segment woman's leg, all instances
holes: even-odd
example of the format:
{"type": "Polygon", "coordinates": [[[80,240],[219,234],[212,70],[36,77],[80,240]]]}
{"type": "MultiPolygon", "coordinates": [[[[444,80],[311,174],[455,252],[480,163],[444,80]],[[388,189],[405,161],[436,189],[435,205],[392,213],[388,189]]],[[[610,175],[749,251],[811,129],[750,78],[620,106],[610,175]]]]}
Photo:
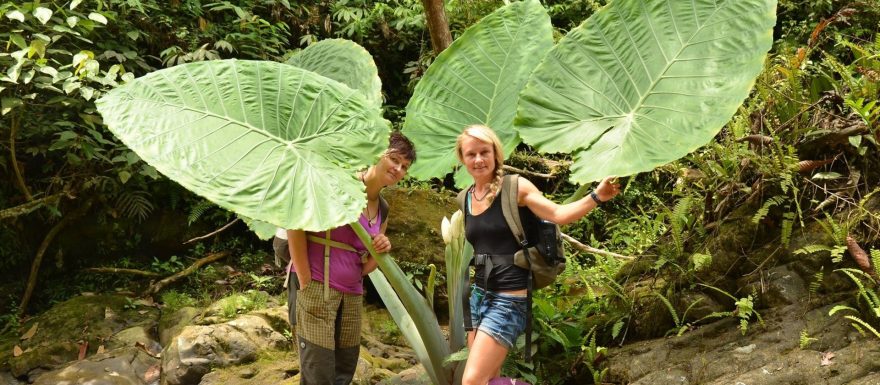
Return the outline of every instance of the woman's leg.
{"type": "Polygon", "coordinates": [[[360,347],[362,308],[363,310],[363,297],[359,295],[342,294],[342,300],[336,320],[336,325],[335,376],[333,382],[334,385],[347,385],[351,383],[357,367],[360,347]]]}
{"type": "Polygon", "coordinates": [[[335,342],[335,332],[333,326],[342,298],[342,294],[332,289],[329,302],[324,300],[322,286],[319,282],[312,282],[297,293],[296,315],[297,325],[296,329],[299,352],[301,376],[300,385],[328,385],[333,383],[335,368],[335,342]]]}
{"type": "MultiPolygon", "coordinates": [[[[462,385],[484,385],[488,384],[489,380],[500,375],[500,370],[508,351],[506,347],[487,334],[482,331],[477,331],[470,348],[468,358],[463,376],[462,385]]],[[[469,333],[469,337],[474,333],[469,333]]]]}

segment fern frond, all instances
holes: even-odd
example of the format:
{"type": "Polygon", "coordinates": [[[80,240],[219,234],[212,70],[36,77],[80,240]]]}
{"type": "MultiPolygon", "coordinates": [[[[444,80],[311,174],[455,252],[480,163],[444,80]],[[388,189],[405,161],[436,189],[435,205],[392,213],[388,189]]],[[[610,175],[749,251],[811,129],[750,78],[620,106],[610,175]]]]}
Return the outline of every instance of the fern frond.
{"type": "Polygon", "coordinates": [[[811,343],[818,340],[817,338],[810,337],[806,329],[803,329],[800,334],[799,343],[800,348],[803,349],[807,348],[811,343]]]}
{"type": "Polygon", "coordinates": [[[667,308],[671,315],[676,326],[680,326],[680,320],[676,311],[670,301],[666,297],[659,293],[655,292],[653,294],[658,297],[661,301],[667,308]]]}
{"type": "Polygon", "coordinates": [[[794,255],[807,254],[811,254],[823,251],[827,251],[829,252],[833,250],[829,247],[824,245],[812,244],[798,249],[793,252],[794,255]]]}
{"type": "Polygon", "coordinates": [[[116,198],[115,209],[127,217],[134,218],[138,218],[139,221],[143,221],[153,211],[153,206],[149,199],[150,195],[147,191],[135,191],[131,192],[127,191],[121,191],[116,198]]]}
{"type": "Polygon", "coordinates": [[[785,196],[775,196],[765,201],[761,208],[757,210],[757,211],[752,218],[753,223],[757,224],[769,214],[769,210],[773,207],[779,205],[784,202],[785,196]]]}
{"type": "MultiPolygon", "coordinates": [[[[880,338],[880,333],[872,326],[870,324],[855,316],[847,315],[843,317],[857,323],[866,329],[870,331],[878,338],[880,338]]],[[[863,330],[856,326],[856,324],[851,324],[858,330],[859,330],[861,334],[864,334],[863,330]]]]}
{"type": "Polygon", "coordinates": [[[618,320],[612,327],[611,334],[613,339],[618,337],[625,323],[624,324],[623,320],[618,320]]]}
{"type": "Polygon", "coordinates": [[[811,295],[815,295],[823,282],[824,278],[824,265],[820,270],[814,274],[813,279],[809,287],[809,291],[811,295]]]}
{"type": "Polygon", "coordinates": [[[692,196],[686,196],[677,202],[670,214],[670,223],[673,240],[678,250],[681,251],[683,247],[684,239],[684,233],[688,225],[689,219],[689,214],[694,200],[692,196]]]}
{"type": "Polygon", "coordinates": [[[847,310],[852,311],[858,314],[858,310],[849,306],[843,305],[837,305],[830,309],[828,315],[829,316],[831,316],[835,314],[840,311],[847,310]]]}
{"type": "Polygon", "coordinates": [[[193,206],[190,211],[188,218],[188,223],[190,225],[198,220],[202,216],[211,208],[215,205],[211,202],[206,200],[202,200],[193,206]]]}
{"type": "Polygon", "coordinates": [[[880,275],[880,249],[871,249],[870,253],[873,269],[874,267],[875,274],[880,275]]]}
{"type": "Polygon", "coordinates": [[[791,237],[795,214],[792,212],[786,212],[784,216],[781,227],[782,228],[781,235],[782,244],[787,247],[789,245],[791,237]]]}

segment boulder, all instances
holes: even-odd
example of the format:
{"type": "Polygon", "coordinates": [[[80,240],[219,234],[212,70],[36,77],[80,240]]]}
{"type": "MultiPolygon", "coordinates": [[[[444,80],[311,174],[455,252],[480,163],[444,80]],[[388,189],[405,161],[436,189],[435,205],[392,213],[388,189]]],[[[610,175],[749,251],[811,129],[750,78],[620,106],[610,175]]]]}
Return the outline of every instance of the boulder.
{"type": "Polygon", "coordinates": [[[225,323],[213,325],[193,325],[185,327],[180,334],[176,336],[162,354],[163,384],[177,385],[190,384],[197,384],[211,369],[249,363],[256,360],[260,352],[266,349],[283,350],[289,348],[289,343],[280,333],[273,329],[265,319],[256,315],[246,315],[225,323]]]}
{"type": "Polygon", "coordinates": [[[25,323],[17,333],[5,335],[0,342],[0,350],[11,352],[16,344],[24,351],[19,357],[6,356],[0,364],[8,367],[12,375],[19,378],[26,376],[33,378],[40,373],[56,369],[62,365],[78,358],[81,346],[87,345],[86,356],[96,353],[99,347],[119,332],[132,327],[142,326],[148,328],[155,323],[158,316],[158,310],[152,307],[138,305],[128,297],[117,295],[84,295],[67,300],[25,323]],[[21,339],[35,326],[35,331],[30,338],[21,339]]]}
{"type": "Polygon", "coordinates": [[[126,347],[99,354],[77,362],[67,367],[46,373],[36,378],[34,385],[88,385],[92,384],[113,385],[148,385],[157,384],[159,379],[159,360],[138,348],[126,347]]]}

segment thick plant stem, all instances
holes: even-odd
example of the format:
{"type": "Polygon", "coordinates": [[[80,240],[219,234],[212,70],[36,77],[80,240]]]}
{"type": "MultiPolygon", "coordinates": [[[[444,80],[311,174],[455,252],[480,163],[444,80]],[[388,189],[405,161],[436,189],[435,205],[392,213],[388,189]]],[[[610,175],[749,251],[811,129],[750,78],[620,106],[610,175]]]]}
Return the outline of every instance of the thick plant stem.
{"type": "Polygon", "coordinates": [[[51,228],[42,241],[34,257],[31,268],[25,291],[19,306],[18,313],[19,317],[24,314],[33,293],[37,280],[39,269],[43,258],[49,246],[59,232],[63,229],[73,220],[85,214],[93,202],[90,200],[70,213],[66,215],[57,223],[51,228]]]}
{"type": "Polygon", "coordinates": [[[404,305],[411,315],[417,329],[422,338],[437,377],[434,382],[441,385],[450,384],[450,372],[443,367],[443,361],[449,354],[447,343],[441,332],[436,316],[428,306],[427,302],[410,283],[401,269],[387,253],[378,254],[372,246],[372,239],[360,223],[356,222],[349,224],[376,260],[381,270],[384,274],[404,305]]]}
{"type": "Polygon", "coordinates": [[[33,197],[29,191],[24,181],[23,176],[17,162],[15,144],[15,140],[20,123],[19,114],[13,114],[11,120],[12,120],[11,125],[9,145],[11,162],[17,185],[28,201],[32,201],[33,197]]]}
{"type": "Polygon", "coordinates": [[[445,12],[443,0],[422,0],[425,11],[428,28],[435,54],[438,55],[450,45],[451,45],[452,39],[448,25],[448,21],[445,12]]]}

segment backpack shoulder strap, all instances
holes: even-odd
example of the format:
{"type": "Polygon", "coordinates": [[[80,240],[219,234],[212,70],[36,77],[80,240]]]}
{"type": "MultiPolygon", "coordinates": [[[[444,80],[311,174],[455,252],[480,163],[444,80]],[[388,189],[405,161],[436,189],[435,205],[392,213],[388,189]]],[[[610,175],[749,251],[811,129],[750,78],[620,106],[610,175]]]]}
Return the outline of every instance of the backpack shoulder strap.
{"type": "Polygon", "coordinates": [[[466,213],[466,200],[468,192],[470,189],[470,187],[464,189],[459,192],[456,198],[456,201],[460,210],[463,212],[461,213],[466,213]]]}
{"type": "Polygon", "coordinates": [[[501,197],[502,201],[502,211],[504,218],[518,243],[522,246],[525,241],[525,237],[523,227],[520,218],[517,200],[518,194],[518,175],[504,175],[502,182],[502,193],[501,197]]]}

